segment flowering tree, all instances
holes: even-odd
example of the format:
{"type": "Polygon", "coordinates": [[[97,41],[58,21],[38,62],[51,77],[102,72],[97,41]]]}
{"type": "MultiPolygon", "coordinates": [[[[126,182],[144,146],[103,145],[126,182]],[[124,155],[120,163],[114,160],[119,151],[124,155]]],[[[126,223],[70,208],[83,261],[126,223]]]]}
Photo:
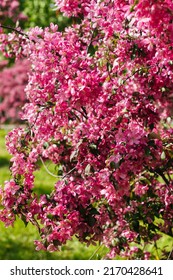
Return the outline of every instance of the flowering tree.
{"type": "Polygon", "coordinates": [[[44,29],[36,27],[30,30],[25,37],[19,34],[18,38],[22,52],[30,61],[32,68],[26,91],[29,102],[24,108],[23,119],[27,121],[27,127],[14,129],[7,136],[7,148],[13,156],[11,170],[13,179],[5,183],[5,187],[1,192],[3,209],[0,214],[1,221],[10,226],[18,215],[26,223],[31,222],[39,229],[41,240],[35,242],[38,250],[43,249],[51,251],[57,250],[75,235],[82,242],[89,244],[102,243],[110,249],[109,257],[113,258],[118,254],[131,258],[147,259],[151,256],[145,249],[146,244],[157,241],[164,233],[173,238],[172,226],[173,214],[173,170],[172,166],[173,156],[172,99],[173,93],[173,4],[171,0],[162,1],[146,0],[114,0],[60,1],[56,0],[56,5],[67,16],[72,16],[78,20],[63,32],[58,32],[58,26],[52,24],[44,29]],[[34,173],[40,160],[44,166],[47,160],[53,161],[55,168],[57,181],[51,194],[38,196],[34,192],[34,173]],[[143,251],[139,248],[138,244],[144,244],[143,251]]]}

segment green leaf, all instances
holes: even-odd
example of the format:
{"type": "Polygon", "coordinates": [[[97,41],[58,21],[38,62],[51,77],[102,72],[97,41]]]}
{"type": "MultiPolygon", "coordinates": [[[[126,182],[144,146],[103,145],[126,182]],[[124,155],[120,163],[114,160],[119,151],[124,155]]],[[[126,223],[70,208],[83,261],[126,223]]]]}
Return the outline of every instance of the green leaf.
{"type": "Polygon", "coordinates": [[[119,168],[120,165],[119,162],[117,163],[113,161],[111,161],[110,164],[110,168],[115,170],[119,168]]]}
{"type": "Polygon", "coordinates": [[[132,228],[137,232],[139,232],[139,221],[137,220],[133,220],[132,223],[132,228]]]}
{"type": "Polygon", "coordinates": [[[25,228],[28,224],[27,220],[26,222],[26,218],[23,214],[21,217],[22,222],[23,221],[25,225],[25,228]]]}
{"type": "Polygon", "coordinates": [[[165,152],[163,151],[161,154],[161,159],[164,160],[165,160],[166,156],[165,152]]]}
{"type": "Polygon", "coordinates": [[[49,143],[48,142],[44,142],[43,146],[46,150],[49,146],[49,143]]]}
{"type": "Polygon", "coordinates": [[[52,220],[54,216],[52,214],[48,214],[47,217],[48,219],[52,220]]]}
{"type": "Polygon", "coordinates": [[[85,168],[85,175],[89,175],[91,172],[91,166],[92,165],[88,164],[87,165],[85,168]]]}
{"type": "Polygon", "coordinates": [[[78,154],[78,150],[75,150],[71,153],[70,158],[70,163],[78,154]]]}
{"type": "Polygon", "coordinates": [[[87,219],[88,225],[92,227],[95,225],[96,221],[97,220],[93,217],[95,216],[89,215],[87,219]]]}
{"type": "Polygon", "coordinates": [[[97,49],[97,47],[95,47],[91,44],[93,43],[91,43],[88,48],[87,51],[87,53],[91,55],[92,57],[94,55],[97,49]]]}
{"type": "Polygon", "coordinates": [[[96,215],[100,214],[97,210],[96,208],[91,208],[90,212],[88,212],[92,215],[96,215]]]}

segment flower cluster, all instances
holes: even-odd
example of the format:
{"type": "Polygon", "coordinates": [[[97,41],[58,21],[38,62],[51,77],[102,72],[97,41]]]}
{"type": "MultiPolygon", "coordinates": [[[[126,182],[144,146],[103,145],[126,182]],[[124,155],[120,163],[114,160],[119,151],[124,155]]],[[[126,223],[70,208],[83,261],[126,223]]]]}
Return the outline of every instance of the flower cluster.
{"type": "MultiPolygon", "coordinates": [[[[29,123],[26,129],[18,129],[7,136],[7,148],[13,156],[11,170],[15,184],[21,188],[15,192],[15,205],[6,201],[10,191],[5,188],[1,195],[4,207],[7,203],[10,215],[22,215],[38,227],[42,241],[36,241],[37,249],[58,250],[60,246],[75,235],[82,243],[95,244],[98,240],[110,249],[109,257],[113,258],[117,253],[133,258],[149,258],[149,254],[136,247],[130,247],[131,243],[148,243],[158,239],[158,231],[172,236],[173,201],[172,168],[173,152],[172,103],[173,85],[173,39],[172,32],[173,12],[172,1],[148,1],[117,0],[111,1],[78,1],[56,1],[61,11],[70,16],[80,16],[80,23],[75,23],[63,32],[58,32],[58,26],[51,24],[49,28],[33,28],[28,33],[29,40],[23,46],[23,51],[30,61],[32,68],[26,90],[29,102],[24,108],[23,119],[29,123]],[[34,171],[40,158],[43,163],[48,159],[58,166],[57,182],[52,193],[38,197],[34,194],[34,171]],[[22,195],[30,199],[21,202],[22,195]]],[[[7,209],[1,211],[1,220],[5,217],[7,209]]]]}

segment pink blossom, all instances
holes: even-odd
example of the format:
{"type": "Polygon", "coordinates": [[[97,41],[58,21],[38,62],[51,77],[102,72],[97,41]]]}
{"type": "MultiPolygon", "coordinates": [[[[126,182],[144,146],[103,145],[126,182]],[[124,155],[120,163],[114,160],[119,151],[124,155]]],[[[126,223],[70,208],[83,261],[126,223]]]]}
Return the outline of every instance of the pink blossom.
{"type": "Polygon", "coordinates": [[[146,185],[136,184],[134,190],[135,194],[140,196],[144,195],[148,190],[150,188],[146,185]]]}
{"type": "Polygon", "coordinates": [[[130,259],[151,259],[150,253],[138,249],[139,242],[148,244],[158,238],[155,234],[155,220],[164,220],[156,226],[162,234],[169,234],[172,223],[172,152],[173,148],[172,127],[173,54],[172,49],[172,1],[127,1],[123,0],[109,1],[72,1],[55,1],[58,9],[66,15],[80,18],[80,23],[74,23],[61,32],[53,25],[44,29],[36,27],[28,31],[28,39],[13,34],[9,37],[1,33],[2,45],[1,50],[5,51],[10,42],[11,46],[8,55],[15,53],[19,41],[22,47],[21,53],[27,57],[32,66],[25,91],[29,102],[24,107],[23,118],[27,123],[25,128],[14,129],[6,138],[7,149],[13,157],[11,169],[13,181],[5,183],[7,187],[1,192],[3,208],[0,214],[0,219],[7,224],[12,224],[15,218],[15,213],[22,215],[39,229],[41,240],[36,242],[37,249],[55,251],[74,236],[88,245],[99,242],[109,248],[108,258],[114,258],[117,254],[130,259]],[[52,174],[57,180],[51,193],[39,196],[34,193],[34,174],[40,159],[45,168],[47,160],[54,164],[56,173],[52,174]]]}

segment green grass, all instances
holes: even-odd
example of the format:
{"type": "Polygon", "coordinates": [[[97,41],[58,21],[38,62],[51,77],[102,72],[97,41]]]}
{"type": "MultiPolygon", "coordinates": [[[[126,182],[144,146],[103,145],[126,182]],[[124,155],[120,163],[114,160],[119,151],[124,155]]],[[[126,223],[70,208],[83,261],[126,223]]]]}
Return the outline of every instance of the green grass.
{"type": "MultiPolygon", "coordinates": [[[[61,248],[61,251],[57,252],[50,253],[46,251],[36,251],[33,241],[39,238],[38,234],[34,226],[29,223],[26,228],[22,221],[18,219],[15,223],[13,227],[5,228],[1,221],[0,224],[0,244],[1,242],[0,251],[0,259],[3,260],[62,260],[74,260],[89,259],[92,255],[96,249],[94,246],[88,247],[81,245],[75,238],[73,241],[69,241],[66,245],[61,248]]],[[[96,257],[99,258],[98,254],[96,257]]]]}

